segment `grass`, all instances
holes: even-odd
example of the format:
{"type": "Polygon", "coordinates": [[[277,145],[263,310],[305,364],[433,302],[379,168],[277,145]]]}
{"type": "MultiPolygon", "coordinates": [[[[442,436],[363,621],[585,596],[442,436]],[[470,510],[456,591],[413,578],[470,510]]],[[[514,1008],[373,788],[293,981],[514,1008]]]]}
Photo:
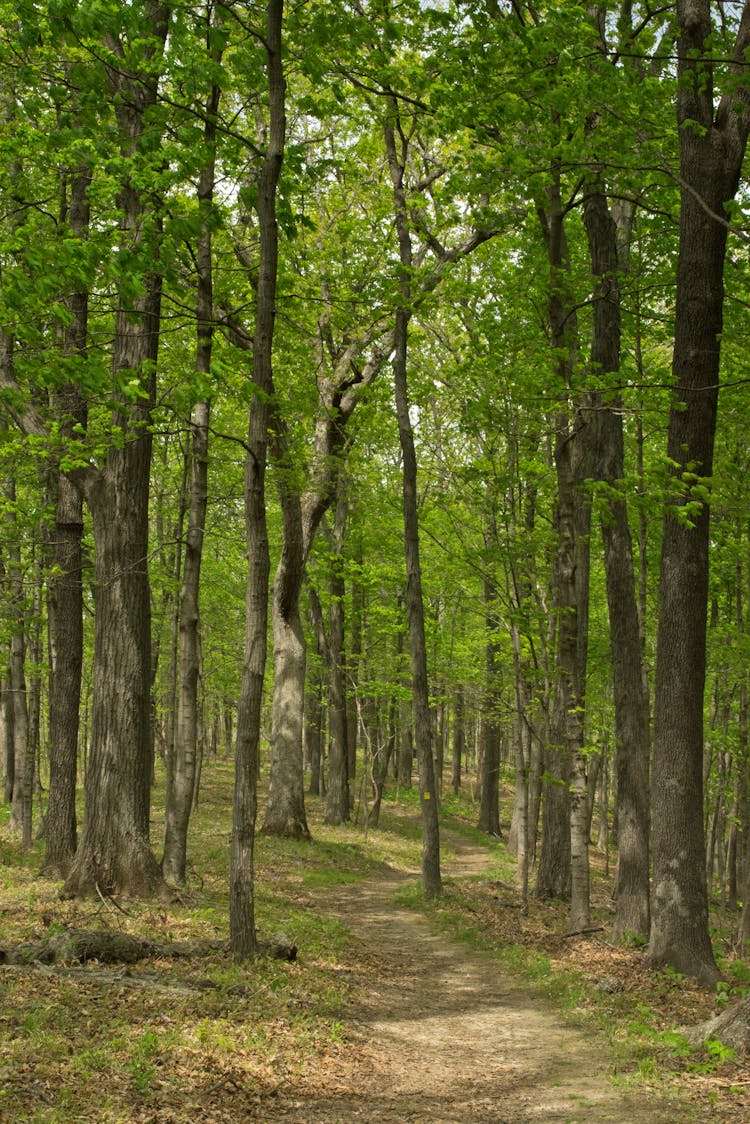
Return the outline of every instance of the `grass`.
{"type": "MultiPolygon", "coordinates": [[[[379,829],[363,831],[361,824],[325,827],[319,800],[308,803],[313,843],[257,837],[256,915],[261,938],[283,931],[301,950],[297,964],[260,960],[240,967],[220,953],[188,961],[163,960],[101,973],[95,965],[68,973],[0,967],[0,1121],[36,1122],[121,1121],[214,1121],[261,1118],[275,1092],[293,1078],[351,1064],[346,1008],[357,991],[351,968],[354,952],[340,923],[309,908],[312,899],[327,888],[377,876],[390,864],[418,873],[422,857],[417,793],[404,790],[384,801],[379,829]]],[[[607,1032],[624,1080],[675,1084],[703,1103],[746,1109],[745,1085],[734,1079],[737,1061],[718,1045],[696,1056],[674,1028],[701,1019],[713,1005],[686,981],[645,969],[643,948],[610,949],[602,939],[566,940],[566,909],[559,904],[531,902],[523,914],[514,888],[514,864],[504,845],[476,831],[477,806],[467,793],[442,799],[441,819],[446,860],[462,840],[488,847],[491,865],[481,877],[448,879],[440,901],[425,901],[416,878],[399,890],[399,902],[427,913],[436,927],[495,958],[498,968],[580,1023],[607,1032]],[[596,985],[600,976],[622,978],[623,988],[607,994],[596,985]]],[[[227,897],[232,765],[220,760],[206,767],[200,805],[191,824],[191,878],[182,901],[167,908],[153,903],[127,903],[127,915],[101,902],[61,902],[57,884],[38,877],[42,845],[25,854],[7,833],[5,812],[0,817],[0,905],[4,945],[30,940],[54,926],[113,927],[161,941],[228,937],[227,897]]],[[[750,969],[731,960],[720,1003],[743,994],[750,981],[750,969]]],[[[608,884],[595,870],[595,916],[606,925],[608,884]]],[[[163,823],[155,811],[151,834],[158,852],[163,823]]],[[[153,807],[160,808],[161,790],[156,790],[153,807]]]]}

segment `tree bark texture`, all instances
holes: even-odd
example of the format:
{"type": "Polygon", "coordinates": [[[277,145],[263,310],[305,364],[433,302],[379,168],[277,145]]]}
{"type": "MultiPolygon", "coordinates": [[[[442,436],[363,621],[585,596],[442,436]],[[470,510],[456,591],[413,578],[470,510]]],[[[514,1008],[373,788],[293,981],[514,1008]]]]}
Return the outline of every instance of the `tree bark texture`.
{"type": "Polygon", "coordinates": [[[265,833],[293,838],[310,839],[305,810],[302,748],[306,655],[305,640],[299,606],[300,591],[304,575],[301,518],[298,502],[293,498],[288,502],[281,561],[275,576],[272,599],[275,679],[273,694],[269,791],[263,827],[265,833]]]}
{"type": "Polygon", "coordinates": [[[462,767],[466,745],[466,736],[464,716],[465,702],[464,688],[460,686],[455,690],[453,720],[452,755],[452,790],[456,795],[461,792],[462,767]]]}
{"type": "Polygon", "coordinates": [[[710,5],[707,0],[682,0],[677,4],[679,29],[677,110],[680,148],[681,204],[673,364],[675,406],[670,410],[667,455],[673,468],[673,490],[664,520],[660,575],[660,600],[657,641],[652,782],[653,830],[653,890],[649,959],[653,965],[667,965],[710,986],[719,976],[709,937],[703,816],[703,722],[709,558],[709,506],[708,501],[717,413],[723,307],[723,278],[727,236],[726,206],[736,194],[750,123],[748,84],[744,59],[750,36],[750,4],[744,4],[729,80],[731,86],[714,113],[710,5]]]}
{"type": "MultiPolygon", "coordinates": [[[[556,519],[557,545],[554,579],[556,638],[556,664],[552,727],[553,744],[547,756],[542,839],[535,892],[539,898],[552,897],[571,900],[571,929],[588,928],[589,889],[586,762],[584,752],[584,695],[588,610],[590,504],[583,490],[588,446],[587,421],[579,405],[562,408],[557,415],[554,456],[558,490],[556,519]]],[[[577,353],[577,320],[566,291],[566,276],[569,266],[558,165],[553,163],[546,210],[541,212],[550,268],[548,303],[550,335],[560,387],[576,398],[572,385],[577,353]]]]}
{"type": "Polygon", "coordinates": [[[0,751],[2,755],[3,785],[3,801],[6,805],[11,803],[14,783],[15,761],[14,754],[14,743],[12,695],[8,676],[4,674],[0,680],[0,751]]]}
{"type": "Polygon", "coordinates": [[[391,176],[401,270],[399,280],[402,304],[396,311],[393,369],[395,402],[402,459],[404,541],[406,568],[406,608],[409,630],[415,742],[419,774],[423,842],[422,861],[422,886],[427,897],[441,894],[440,851],[436,780],[432,750],[424,613],[419,545],[417,465],[407,388],[408,329],[410,318],[412,253],[404,189],[405,141],[399,154],[393,122],[388,121],[385,128],[386,149],[391,176]]]}
{"type": "Polygon", "coordinates": [[[274,683],[269,794],[263,827],[264,833],[297,838],[310,838],[305,811],[302,742],[305,670],[305,642],[300,609],[300,595],[309,553],[323,517],[335,499],[345,442],[346,427],[364,389],[374,380],[392,349],[393,332],[372,331],[368,336],[346,344],[334,358],[334,372],[327,378],[318,377],[320,404],[306,489],[296,486],[297,469],[293,465],[287,443],[285,420],[275,412],[271,456],[279,471],[279,491],[283,528],[282,550],[274,581],[272,605],[274,644],[274,683]],[[370,357],[361,368],[354,365],[366,346],[372,345],[370,357]]]}
{"type": "MultiPolygon", "coordinates": [[[[6,610],[10,625],[9,683],[13,718],[11,727],[13,734],[13,780],[9,826],[21,839],[23,849],[30,849],[32,842],[32,807],[33,759],[30,752],[29,717],[26,675],[26,635],[27,615],[16,512],[16,480],[11,476],[5,480],[4,497],[7,502],[7,510],[5,518],[6,540],[6,564],[5,568],[6,610]]],[[[12,347],[12,342],[3,334],[4,346],[12,347]]]]}
{"type": "MultiPolygon", "coordinates": [[[[200,618],[199,593],[208,493],[208,456],[210,401],[203,399],[195,404],[190,421],[189,439],[190,480],[187,530],[179,613],[179,684],[174,744],[167,758],[167,783],[164,850],[161,867],[166,880],[175,885],[183,885],[186,877],[187,837],[195,784],[199,727],[200,618]]],[[[204,135],[207,159],[199,178],[197,197],[203,224],[197,247],[197,318],[196,373],[206,379],[210,378],[213,338],[212,240],[209,221],[213,204],[215,173],[216,118],[221,90],[214,84],[207,100],[204,135]]]]}
{"type": "Polygon", "coordinates": [[[258,179],[257,211],[260,234],[260,250],[253,352],[253,378],[260,392],[251,405],[245,475],[245,512],[249,567],[246,598],[246,635],[241,698],[238,713],[230,875],[230,940],[233,957],[240,962],[255,954],[258,946],[254,910],[254,853],[261,718],[267,639],[268,588],[270,564],[265,507],[265,472],[269,425],[269,404],[273,388],[273,352],[278,266],[278,226],[276,208],[278,185],[283,162],[286,132],[285,85],[282,55],[283,0],[269,0],[267,8],[266,47],[270,113],[267,144],[258,179]]]}
{"type": "MultiPolygon", "coordinates": [[[[86,808],[81,842],[64,887],[66,895],[81,896],[98,891],[145,897],[161,887],[161,874],[150,847],[149,830],[150,783],[152,770],[150,612],[148,573],[148,497],[151,437],[142,427],[139,435],[127,437],[122,449],[111,449],[103,472],[86,494],[92,516],[95,548],[95,645],[91,742],[85,780],[86,808]]],[[[134,351],[155,349],[158,326],[158,300],[128,343],[120,337],[120,355],[127,350],[133,361],[127,369],[138,370],[147,356],[137,359],[134,351]]]]}
{"type": "MultiPolygon", "coordinates": [[[[77,846],[76,794],[81,690],[83,663],[83,501],[79,491],[65,473],[58,473],[55,520],[54,575],[50,583],[49,603],[51,663],[49,698],[49,790],[45,826],[45,852],[43,871],[67,877],[77,846]]],[[[71,178],[61,217],[68,222],[73,238],[84,239],[88,236],[90,210],[87,193],[91,178],[91,170],[82,164],[71,178]]],[[[82,288],[67,300],[72,320],[65,331],[64,347],[67,354],[85,358],[88,340],[88,292],[82,288]]],[[[63,435],[69,439],[77,429],[86,431],[87,409],[84,396],[71,384],[54,401],[63,435]]]]}
{"type": "MultiPolygon", "coordinates": [[[[618,817],[618,860],[615,891],[616,909],[613,931],[616,939],[631,934],[646,938],[649,931],[649,707],[641,667],[642,644],[631,536],[625,497],[617,494],[624,476],[624,442],[620,393],[604,391],[595,394],[596,478],[608,485],[607,502],[601,522],[604,547],[615,716],[618,817]]],[[[599,180],[589,183],[583,208],[595,285],[591,361],[594,382],[619,371],[621,330],[620,299],[618,280],[618,231],[599,180]]]]}
{"type": "Polygon", "coordinates": [[[55,519],[55,542],[54,555],[56,574],[51,585],[50,598],[51,673],[49,699],[49,790],[45,826],[45,854],[43,866],[44,873],[66,876],[72,863],[77,845],[76,793],[79,725],[83,655],[83,592],[82,573],[84,561],[82,548],[83,518],[81,496],[64,474],[59,474],[55,519]]]}
{"type": "Polygon", "coordinates": [[[348,744],[349,726],[347,716],[345,629],[344,601],[345,589],[343,570],[343,545],[347,511],[346,499],[340,478],[331,543],[332,550],[331,563],[329,627],[330,641],[328,646],[330,687],[328,782],[326,800],[325,823],[333,825],[348,821],[350,813],[349,800],[349,763],[348,744]]]}
{"type": "Polygon", "coordinates": [[[501,834],[499,807],[500,739],[499,709],[501,700],[500,679],[500,664],[498,646],[498,634],[500,623],[497,607],[497,589],[489,578],[485,577],[483,583],[486,637],[485,644],[485,678],[483,708],[480,730],[481,745],[480,782],[480,810],[478,827],[492,837],[499,838],[501,834]]]}
{"type": "MultiPolygon", "coordinates": [[[[148,565],[149,499],[152,440],[149,426],[154,401],[161,304],[161,277],[150,270],[155,245],[146,236],[146,217],[154,206],[129,176],[123,182],[119,196],[121,236],[142,271],[143,293],[132,297],[129,291],[121,292],[116,316],[113,358],[115,385],[137,378],[137,398],[118,393],[112,424],[118,439],[108,449],[102,470],[85,470],[77,476],[92,516],[95,550],[95,641],[91,744],[85,781],[86,804],[82,838],[64,888],[67,896],[82,896],[96,891],[143,897],[164,889],[163,879],[151,849],[149,833],[150,786],[153,767],[153,738],[151,718],[151,627],[148,565]]],[[[122,156],[137,162],[144,138],[146,110],[156,103],[158,87],[157,65],[165,44],[169,22],[169,6],[149,2],[145,15],[149,40],[149,71],[131,76],[125,69],[108,71],[116,108],[122,156]]],[[[113,40],[109,48],[120,54],[123,47],[113,40]]],[[[160,237],[157,217],[154,237],[160,237]]]]}

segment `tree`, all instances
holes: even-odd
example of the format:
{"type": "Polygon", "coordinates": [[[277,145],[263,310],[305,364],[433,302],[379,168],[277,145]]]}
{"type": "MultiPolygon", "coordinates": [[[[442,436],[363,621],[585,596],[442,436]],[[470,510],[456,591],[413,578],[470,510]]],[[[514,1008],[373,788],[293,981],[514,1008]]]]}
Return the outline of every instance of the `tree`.
{"type": "Polygon", "coordinates": [[[245,513],[248,555],[245,649],[241,697],[238,712],[230,876],[230,941],[235,960],[245,960],[257,951],[254,911],[254,853],[261,714],[267,638],[268,588],[270,565],[266,519],[265,474],[270,414],[269,404],[274,391],[273,370],[273,350],[278,270],[277,194],[284,156],[286,132],[286,101],[282,46],[283,0],[269,0],[266,11],[265,47],[268,89],[268,131],[258,174],[256,207],[258,220],[259,254],[254,336],[252,346],[255,395],[251,406],[245,470],[245,513]]]}
{"type": "Polygon", "coordinates": [[[721,95],[716,105],[713,92],[718,70],[714,57],[716,31],[708,0],[678,0],[678,78],[677,123],[679,132],[681,200],[673,359],[674,396],[669,418],[667,456],[672,475],[672,489],[663,525],[654,714],[654,742],[652,776],[653,838],[653,891],[649,959],[653,965],[668,965],[711,986],[719,976],[709,938],[703,819],[703,704],[705,680],[709,557],[709,503],[719,392],[725,261],[731,203],[737,191],[750,127],[750,90],[744,57],[750,42],[750,3],[744,3],[729,63],[720,81],[721,95]]]}
{"type": "MultiPolygon", "coordinates": [[[[82,493],[58,464],[55,471],[56,497],[53,558],[55,575],[50,584],[48,603],[51,658],[49,696],[49,726],[50,760],[49,794],[45,823],[45,855],[42,868],[46,873],[67,876],[77,848],[76,792],[84,634],[83,623],[84,516],[82,493]]],[[[87,240],[91,209],[87,194],[91,181],[91,168],[81,160],[72,175],[63,179],[60,226],[68,225],[73,241],[87,240]]],[[[85,361],[88,338],[89,291],[84,283],[66,299],[71,319],[65,330],[63,346],[68,357],[85,361]]],[[[85,397],[80,388],[72,381],[52,398],[52,411],[61,419],[61,431],[67,442],[86,429],[88,413],[85,397]]]]}
{"type": "MultiPolygon", "coordinates": [[[[190,473],[185,554],[179,612],[179,683],[174,743],[167,757],[167,778],[164,849],[162,870],[167,881],[180,886],[185,881],[188,825],[194,797],[198,750],[198,692],[200,663],[199,598],[208,495],[208,456],[210,400],[202,396],[193,407],[190,420],[188,461],[190,473]]],[[[205,161],[198,178],[197,201],[201,229],[196,246],[196,373],[203,383],[210,383],[214,328],[212,229],[216,167],[216,137],[221,88],[214,82],[205,100],[203,146],[205,161]]],[[[214,30],[210,7],[206,13],[206,46],[213,65],[220,65],[222,52],[210,43],[214,30]]]]}
{"type": "MultiPolygon", "coordinates": [[[[110,439],[99,467],[78,449],[67,450],[69,478],[85,498],[92,516],[95,547],[96,622],[91,750],[85,779],[86,809],[82,838],[64,887],[68,895],[94,893],[150,894],[162,888],[162,878],[148,840],[152,745],[150,711],[151,650],[148,570],[148,502],[152,439],[148,424],[154,400],[162,279],[156,267],[161,224],[153,201],[158,188],[160,130],[154,117],[170,12],[168,5],[151,2],[139,13],[113,13],[92,29],[84,12],[76,30],[89,49],[87,93],[98,83],[101,97],[106,89],[112,98],[116,159],[121,172],[115,198],[117,219],[115,228],[117,305],[112,346],[110,439]]],[[[17,379],[10,363],[3,363],[0,384],[10,395],[9,411],[23,432],[50,445],[50,427],[17,379]]],[[[99,372],[91,370],[92,385],[99,372]]]]}
{"type": "Polygon", "coordinates": [[[347,513],[347,500],[344,480],[339,477],[333,525],[330,534],[331,559],[329,628],[330,640],[328,645],[329,665],[329,740],[330,744],[325,823],[338,824],[349,820],[350,803],[348,767],[349,762],[348,745],[347,696],[345,672],[345,625],[344,606],[345,592],[343,548],[347,513]]]}
{"type": "MultiPolygon", "coordinates": [[[[614,934],[619,938],[631,933],[645,938],[649,927],[649,819],[648,796],[650,735],[648,699],[641,667],[641,633],[636,596],[632,543],[626,501],[618,492],[625,474],[621,393],[594,393],[595,414],[596,476],[609,490],[601,521],[604,544],[615,718],[618,819],[618,856],[614,934]]],[[[589,183],[583,207],[595,286],[591,356],[593,378],[619,373],[621,335],[617,228],[599,181],[589,183]]]]}
{"type": "Polygon", "coordinates": [[[408,154],[408,143],[393,98],[384,127],[386,151],[393,189],[394,210],[399,249],[399,286],[401,301],[396,310],[393,369],[395,402],[403,464],[403,507],[406,572],[406,609],[409,628],[415,741],[419,773],[423,839],[422,864],[422,884],[427,897],[441,894],[438,805],[432,751],[424,615],[420,558],[417,489],[417,466],[407,387],[408,328],[412,313],[413,292],[410,274],[414,264],[404,179],[408,154]]]}

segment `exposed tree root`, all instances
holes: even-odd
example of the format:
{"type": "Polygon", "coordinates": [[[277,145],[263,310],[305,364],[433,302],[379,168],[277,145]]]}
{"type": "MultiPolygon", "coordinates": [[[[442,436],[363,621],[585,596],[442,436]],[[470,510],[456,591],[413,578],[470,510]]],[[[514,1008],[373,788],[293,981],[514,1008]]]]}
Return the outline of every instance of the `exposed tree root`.
{"type": "Polygon", "coordinates": [[[725,1046],[734,1049],[739,1056],[750,1052],[750,996],[732,1005],[718,1015],[702,1023],[686,1028],[681,1028],[681,1032],[693,1046],[701,1046],[710,1038],[717,1039],[725,1046]]]}

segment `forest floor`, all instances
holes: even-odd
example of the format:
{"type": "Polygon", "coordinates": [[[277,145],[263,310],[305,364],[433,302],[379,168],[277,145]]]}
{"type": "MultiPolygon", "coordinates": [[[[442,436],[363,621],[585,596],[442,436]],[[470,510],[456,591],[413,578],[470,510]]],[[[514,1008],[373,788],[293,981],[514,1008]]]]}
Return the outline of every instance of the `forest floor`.
{"type": "MultiPolygon", "coordinates": [[[[565,906],[532,901],[522,910],[506,849],[472,829],[476,811],[471,799],[444,798],[442,827],[444,894],[436,904],[425,901],[419,888],[420,843],[416,794],[402,793],[384,804],[380,830],[325,827],[319,800],[308,805],[313,844],[259,837],[257,844],[257,916],[262,938],[281,930],[300,948],[296,963],[262,960],[235,966],[225,950],[231,763],[217,762],[207,776],[192,827],[193,872],[190,889],[173,906],[136,902],[62,902],[57,884],[37,877],[40,848],[24,855],[0,823],[0,946],[7,948],[70,930],[111,930],[177,947],[183,942],[212,941],[219,947],[183,960],[165,954],[133,964],[0,965],[0,1124],[71,1124],[86,1121],[125,1124],[225,1124],[246,1121],[347,1122],[352,1120],[513,1124],[529,1121],[605,1122],[735,1121],[750,1118],[750,1067],[725,1051],[690,1051],[676,1030],[713,1014],[718,1001],[680,977],[648,970],[643,949],[616,949],[606,941],[610,879],[594,851],[594,930],[584,938],[567,936],[565,906]]],[[[726,988],[739,995],[743,981],[737,964],[726,988]]],[[[157,811],[152,826],[155,847],[162,831],[157,811]]]]}

